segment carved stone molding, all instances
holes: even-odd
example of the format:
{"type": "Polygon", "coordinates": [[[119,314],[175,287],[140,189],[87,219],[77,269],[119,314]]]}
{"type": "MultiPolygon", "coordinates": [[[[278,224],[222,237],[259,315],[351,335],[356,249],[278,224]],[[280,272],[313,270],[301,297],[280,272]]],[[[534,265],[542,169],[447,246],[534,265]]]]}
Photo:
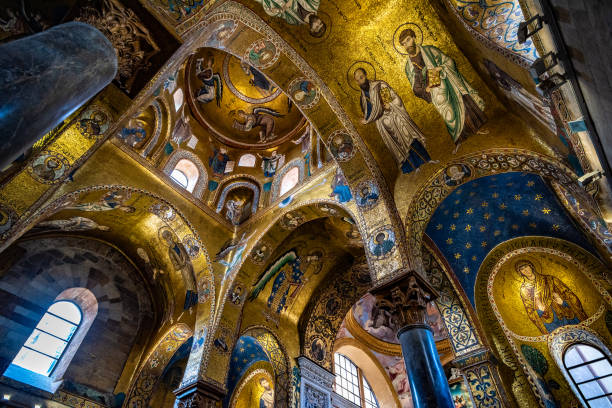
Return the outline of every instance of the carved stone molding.
{"type": "Polygon", "coordinates": [[[225,391],[215,384],[199,381],[185,387],[177,389],[174,392],[177,398],[176,407],[179,408],[216,408],[218,402],[222,400],[225,395],[225,391]]]}
{"type": "Polygon", "coordinates": [[[420,325],[419,326],[429,327],[426,321],[426,311],[428,303],[434,300],[438,297],[438,291],[418,273],[413,270],[405,272],[394,279],[384,284],[373,289],[371,293],[375,296],[380,307],[387,308],[394,311],[399,321],[400,332],[408,326],[420,325]]]}
{"type": "Polygon", "coordinates": [[[298,364],[300,368],[301,381],[300,400],[300,407],[303,408],[313,406],[320,408],[331,408],[331,398],[333,393],[332,388],[335,377],[333,374],[304,356],[298,357],[298,364]]]}

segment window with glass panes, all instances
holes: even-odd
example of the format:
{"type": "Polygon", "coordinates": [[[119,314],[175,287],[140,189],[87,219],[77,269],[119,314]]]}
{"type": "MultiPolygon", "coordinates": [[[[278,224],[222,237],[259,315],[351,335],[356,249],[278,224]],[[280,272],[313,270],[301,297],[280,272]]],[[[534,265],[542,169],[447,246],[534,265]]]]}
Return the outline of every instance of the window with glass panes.
{"type": "Polygon", "coordinates": [[[339,353],[334,353],[335,371],[335,392],[357,405],[364,408],[378,408],[379,406],[376,398],[368,382],[359,368],[349,359],[345,356],[339,353]]]}
{"type": "Polygon", "coordinates": [[[80,309],[75,303],[68,301],[59,301],[52,304],[42,318],[17,355],[11,363],[28,370],[42,375],[49,376],[52,372],[78,328],[82,318],[82,314],[80,309]]]}
{"type": "Polygon", "coordinates": [[[612,366],[610,360],[597,348],[584,344],[577,344],[569,347],[566,351],[563,358],[565,367],[579,392],[589,408],[612,408],[612,366]]]}

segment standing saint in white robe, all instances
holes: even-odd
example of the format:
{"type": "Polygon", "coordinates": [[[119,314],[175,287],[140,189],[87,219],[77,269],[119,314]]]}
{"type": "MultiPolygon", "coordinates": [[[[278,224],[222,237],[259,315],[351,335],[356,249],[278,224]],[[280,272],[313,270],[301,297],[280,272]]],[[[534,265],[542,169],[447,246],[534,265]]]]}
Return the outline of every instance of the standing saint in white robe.
{"type": "Polygon", "coordinates": [[[425,137],[409,116],[400,97],[385,81],[377,80],[370,81],[363,69],[358,68],[354,73],[354,77],[361,89],[361,107],[364,117],[361,124],[375,123],[383,141],[404,173],[408,173],[419,168],[422,164],[432,161],[425,147],[425,137]]]}

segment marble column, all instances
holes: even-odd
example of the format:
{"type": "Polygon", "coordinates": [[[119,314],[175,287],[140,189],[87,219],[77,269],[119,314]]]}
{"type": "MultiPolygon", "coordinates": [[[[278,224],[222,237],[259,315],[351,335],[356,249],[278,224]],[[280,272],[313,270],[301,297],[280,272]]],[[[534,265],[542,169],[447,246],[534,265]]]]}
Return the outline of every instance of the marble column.
{"type": "Polygon", "coordinates": [[[37,141],[112,81],[117,71],[117,58],[112,44],[99,30],[87,24],[76,22],[71,22],[53,27],[43,32],[0,45],[0,141],[0,171],[17,158],[37,141]]]}
{"type": "Polygon", "coordinates": [[[178,408],[217,408],[225,395],[225,391],[220,386],[199,380],[199,381],[178,389],[174,391],[176,398],[174,407],[178,408]]]}
{"type": "Polygon", "coordinates": [[[454,408],[447,380],[438,354],[433,336],[433,331],[426,321],[426,305],[437,297],[437,292],[427,281],[414,271],[409,271],[397,278],[376,288],[372,292],[380,306],[394,311],[400,322],[400,327],[397,334],[401,347],[411,391],[414,408],[454,408]]]}

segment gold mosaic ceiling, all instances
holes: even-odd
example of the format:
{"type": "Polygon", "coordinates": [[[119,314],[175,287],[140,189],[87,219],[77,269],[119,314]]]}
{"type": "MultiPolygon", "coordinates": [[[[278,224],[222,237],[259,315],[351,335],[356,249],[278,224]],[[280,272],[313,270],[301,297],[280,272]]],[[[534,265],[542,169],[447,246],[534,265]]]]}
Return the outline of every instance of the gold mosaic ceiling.
{"type": "Polygon", "coordinates": [[[203,48],[188,59],[185,73],[188,103],[195,118],[220,142],[235,148],[263,150],[275,147],[295,136],[305,123],[305,119],[298,109],[281,89],[273,83],[258,69],[234,56],[214,48],[203,48]]]}

